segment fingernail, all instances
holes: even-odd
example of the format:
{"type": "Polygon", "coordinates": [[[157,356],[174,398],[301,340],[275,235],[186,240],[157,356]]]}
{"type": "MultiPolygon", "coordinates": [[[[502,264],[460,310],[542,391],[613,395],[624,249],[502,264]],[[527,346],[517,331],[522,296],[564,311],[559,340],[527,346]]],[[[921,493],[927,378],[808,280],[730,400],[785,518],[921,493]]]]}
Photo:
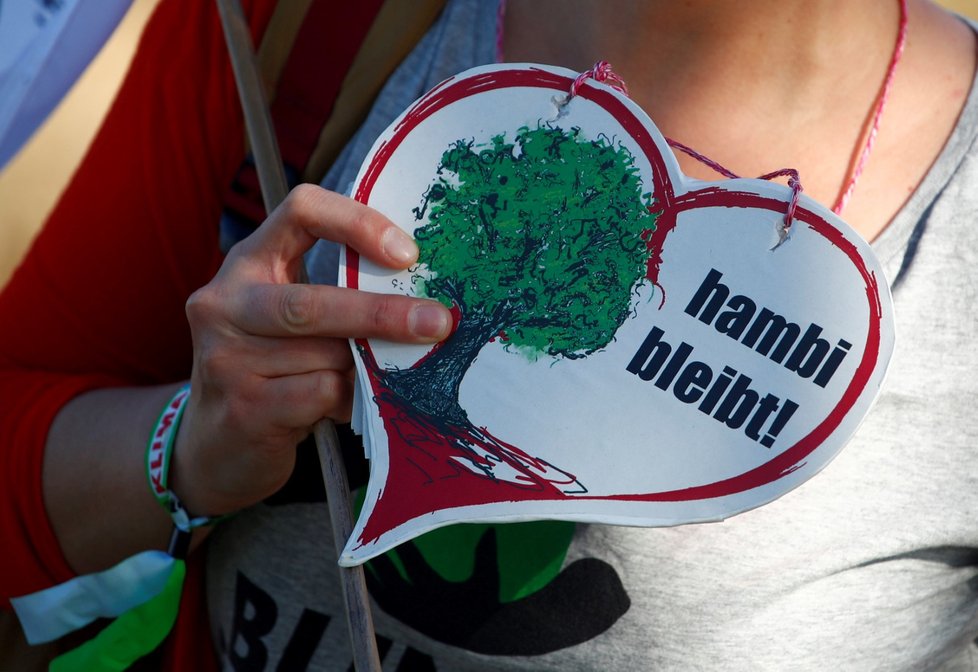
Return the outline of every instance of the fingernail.
{"type": "Polygon", "coordinates": [[[415,306],[409,315],[409,327],[416,336],[428,339],[441,339],[448,335],[451,324],[451,317],[449,311],[440,305],[432,303],[427,303],[415,306]]]}
{"type": "Polygon", "coordinates": [[[390,228],[383,234],[382,241],[382,247],[384,251],[392,260],[406,265],[412,263],[416,260],[418,253],[418,249],[416,244],[411,237],[399,229],[395,228],[390,228]]]}

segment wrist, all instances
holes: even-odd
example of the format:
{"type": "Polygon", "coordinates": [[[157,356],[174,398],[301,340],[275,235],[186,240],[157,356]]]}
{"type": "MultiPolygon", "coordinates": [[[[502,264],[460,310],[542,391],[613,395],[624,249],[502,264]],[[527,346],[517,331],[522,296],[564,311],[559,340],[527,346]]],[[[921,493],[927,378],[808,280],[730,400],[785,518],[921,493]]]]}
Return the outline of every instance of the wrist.
{"type": "Polygon", "coordinates": [[[169,546],[169,552],[177,557],[183,557],[188,550],[191,533],[195,529],[211,525],[224,516],[216,515],[202,515],[193,509],[172,489],[175,462],[174,458],[183,419],[191,395],[189,383],[178,389],[164,408],[153,428],[147,446],[145,465],[150,489],[157,501],[169,514],[174,527],[169,546]]]}
{"type": "Polygon", "coordinates": [[[176,436],[169,476],[170,489],[179,497],[187,510],[194,513],[201,512],[213,517],[229,515],[244,508],[247,504],[225,495],[222,485],[224,476],[228,470],[227,465],[211,451],[202,449],[208,437],[200,437],[196,429],[202,426],[195,416],[197,410],[196,401],[194,405],[189,404],[185,411],[183,420],[176,436]]]}

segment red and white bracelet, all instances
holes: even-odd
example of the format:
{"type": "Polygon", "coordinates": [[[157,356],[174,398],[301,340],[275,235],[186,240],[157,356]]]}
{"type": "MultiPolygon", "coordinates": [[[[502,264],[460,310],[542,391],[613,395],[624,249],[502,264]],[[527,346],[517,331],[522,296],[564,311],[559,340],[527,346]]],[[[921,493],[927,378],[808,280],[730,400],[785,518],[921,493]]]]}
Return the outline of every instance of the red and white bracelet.
{"type": "Polygon", "coordinates": [[[190,514],[177,496],[168,487],[169,469],[175,443],[185,408],[190,396],[190,384],[179,388],[162,412],[154,427],[147,445],[146,461],[147,475],[151,491],[159,503],[170,515],[174,524],[174,531],[170,541],[169,554],[175,557],[184,557],[187,551],[192,530],[196,528],[212,524],[223,518],[223,516],[194,516],[190,514]]]}

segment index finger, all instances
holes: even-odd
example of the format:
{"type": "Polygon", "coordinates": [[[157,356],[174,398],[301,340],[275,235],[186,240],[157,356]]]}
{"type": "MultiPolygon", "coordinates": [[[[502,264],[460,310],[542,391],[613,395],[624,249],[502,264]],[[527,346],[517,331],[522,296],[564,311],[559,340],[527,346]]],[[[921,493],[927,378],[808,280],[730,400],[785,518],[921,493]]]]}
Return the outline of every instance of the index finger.
{"type": "Polygon", "coordinates": [[[348,197],[308,184],[296,186],[255,232],[241,243],[241,251],[255,258],[287,262],[299,259],[319,238],[348,245],[370,260],[383,266],[398,269],[406,268],[416,261],[419,251],[412,238],[379,212],[348,197]]]}

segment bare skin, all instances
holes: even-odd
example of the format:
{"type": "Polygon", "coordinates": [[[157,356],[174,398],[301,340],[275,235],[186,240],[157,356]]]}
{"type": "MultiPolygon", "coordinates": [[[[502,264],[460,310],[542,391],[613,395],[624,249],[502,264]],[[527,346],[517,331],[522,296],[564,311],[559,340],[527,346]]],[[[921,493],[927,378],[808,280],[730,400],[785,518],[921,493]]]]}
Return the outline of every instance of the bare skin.
{"type": "MultiPolygon", "coordinates": [[[[645,109],[665,135],[694,148],[742,176],[756,176],[784,167],[798,168],[806,194],[832,207],[846,178],[855,147],[862,144],[875,98],[882,84],[897,35],[899,8],[897,0],[867,3],[830,0],[819,2],[760,0],[744,3],[608,0],[597,4],[581,0],[511,0],[507,6],[504,52],[507,61],[553,63],[584,71],[598,60],[607,60],[628,84],[630,96],[645,109]]],[[[926,0],[909,0],[909,35],[873,154],[843,216],[868,240],[873,240],[899,210],[938,155],[954,125],[970,89],[975,67],[974,33],[959,20],[926,0]]],[[[703,179],[719,179],[709,168],[682,154],[679,163],[688,175],[703,179]]]]}
{"type": "MultiPolygon", "coordinates": [[[[834,203],[884,75],[897,32],[897,3],[817,2],[754,0],[748,13],[743,3],[613,0],[509,0],[504,48],[508,60],[553,63],[584,70],[600,59],[609,60],[665,134],[701,151],[742,175],[757,175],[784,167],[799,168],[806,192],[823,203],[834,203]]],[[[417,249],[382,216],[341,196],[308,186],[297,189],[255,234],[230,254],[216,278],[192,297],[186,309],[194,340],[193,392],[177,442],[171,485],[193,513],[216,515],[244,508],[277,491],[292,472],[295,444],[320,417],[346,420],[350,414],[352,362],[345,342],[347,337],[374,337],[426,344],[445,338],[451,325],[448,311],[433,302],[292,284],[303,252],[319,237],[347,243],[375,262],[404,269],[416,259],[417,249]]],[[[102,569],[141,549],[165,547],[172,525],[148,491],[143,463],[145,441],[160,411],[177,386],[93,391],[70,402],[57,417],[49,433],[44,465],[45,506],[69,563],[78,573],[102,569]]],[[[968,94],[975,68],[973,33],[960,22],[924,0],[910,0],[910,36],[874,155],[844,216],[870,241],[882,231],[939,154],[968,94]]],[[[680,163],[690,176],[716,179],[709,169],[681,155],[680,163]]]]}
{"type": "MultiPolygon", "coordinates": [[[[380,214],[342,196],[308,185],[295,189],[254,235],[231,252],[214,280],[194,294],[186,306],[195,346],[191,396],[177,440],[170,486],[197,516],[229,513],[264,499],[283,485],[293,469],[296,444],[319,418],[349,419],[352,394],[352,361],[346,337],[375,337],[414,343],[436,342],[449,334],[451,314],[438,303],[327,287],[292,284],[303,254],[319,237],[344,242],[375,262],[395,268],[408,267],[418,256],[415,243],[380,214]]],[[[44,464],[44,503],[67,560],[77,572],[99,571],[142,549],[165,548],[173,525],[149,492],[143,463],[146,440],[161,410],[177,385],[150,388],[101,390],[80,396],[61,409],[49,433],[44,464]]],[[[195,534],[197,544],[207,531],[203,528],[195,534]]]]}

